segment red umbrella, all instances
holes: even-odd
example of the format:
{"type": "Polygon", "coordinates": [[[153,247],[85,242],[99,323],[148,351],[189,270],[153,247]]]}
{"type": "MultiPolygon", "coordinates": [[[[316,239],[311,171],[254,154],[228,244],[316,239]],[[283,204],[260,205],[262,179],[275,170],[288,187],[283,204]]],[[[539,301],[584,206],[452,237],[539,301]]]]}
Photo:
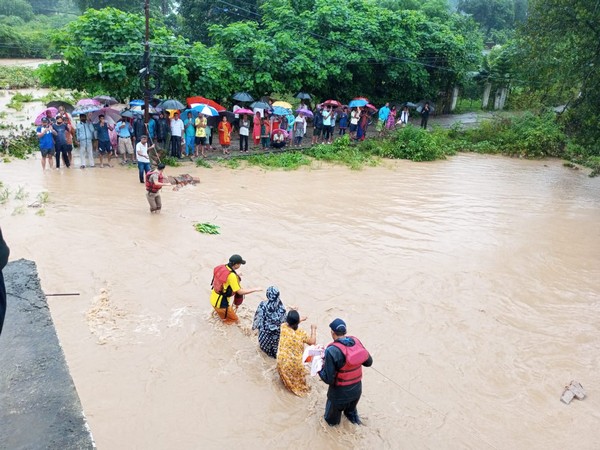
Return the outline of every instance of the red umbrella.
{"type": "Polygon", "coordinates": [[[330,99],[331,100],[327,100],[321,104],[328,106],[338,107],[342,105],[341,104],[340,102],[336,100],[330,99]]]}
{"type": "Polygon", "coordinates": [[[378,111],[378,108],[377,108],[373,105],[369,103],[369,104],[366,105],[366,107],[374,111],[374,112],[378,111]]]}
{"type": "Polygon", "coordinates": [[[114,122],[117,122],[121,116],[121,112],[111,108],[106,107],[91,113],[92,122],[95,123],[99,121],[99,116],[104,115],[106,120],[110,119],[114,122]]]}
{"type": "Polygon", "coordinates": [[[58,111],[55,107],[51,107],[42,111],[36,118],[34,122],[35,125],[41,125],[42,123],[42,118],[48,117],[51,118],[55,117],[58,111]]]}
{"type": "Polygon", "coordinates": [[[195,97],[190,97],[186,99],[189,107],[192,108],[198,104],[205,104],[214,108],[219,112],[224,111],[226,111],[226,108],[212,100],[204,97],[198,96],[193,96],[195,97]]]}
{"type": "Polygon", "coordinates": [[[353,99],[356,100],[363,100],[367,102],[368,103],[370,103],[369,99],[365,97],[357,97],[353,99]]]}

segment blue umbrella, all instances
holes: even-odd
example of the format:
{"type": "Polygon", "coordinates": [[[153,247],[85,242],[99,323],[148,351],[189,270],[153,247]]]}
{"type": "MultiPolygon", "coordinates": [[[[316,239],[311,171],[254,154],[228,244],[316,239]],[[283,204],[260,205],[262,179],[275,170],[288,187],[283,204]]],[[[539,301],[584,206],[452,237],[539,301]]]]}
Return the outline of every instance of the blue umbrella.
{"type": "Polygon", "coordinates": [[[101,106],[87,105],[86,106],[82,106],[78,107],[70,113],[74,116],[76,115],[85,114],[97,111],[101,109],[102,108],[101,106]]]}
{"type": "Polygon", "coordinates": [[[348,106],[352,108],[353,107],[363,107],[367,105],[368,103],[367,101],[360,99],[356,99],[358,100],[353,100],[349,102],[348,106]]]}
{"type": "Polygon", "coordinates": [[[132,106],[143,106],[145,104],[144,100],[137,99],[129,102],[129,105],[132,106]]]}
{"type": "Polygon", "coordinates": [[[188,112],[192,113],[193,117],[197,117],[198,113],[200,113],[206,116],[215,116],[213,117],[219,116],[219,112],[214,108],[205,104],[199,104],[190,109],[187,109],[183,112],[183,116],[186,117],[188,112]]]}
{"type": "Polygon", "coordinates": [[[279,116],[286,116],[291,113],[291,110],[288,109],[283,107],[277,106],[276,105],[273,109],[272,114],[279,116]]]}

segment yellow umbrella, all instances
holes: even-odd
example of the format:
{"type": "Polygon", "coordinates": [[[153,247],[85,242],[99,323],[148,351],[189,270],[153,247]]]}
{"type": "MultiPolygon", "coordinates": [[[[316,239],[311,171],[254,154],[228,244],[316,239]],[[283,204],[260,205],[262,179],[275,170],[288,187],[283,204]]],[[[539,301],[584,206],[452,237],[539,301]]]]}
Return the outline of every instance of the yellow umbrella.
{"type": "Polygon", "coordinates": [[[290,103],[283,101],[277,101],[272,104],[272,106],[279,106],[288,109],[293,109],[292,105],[290,103]]]}
{"type": "Polygon", "coordinates": [[[167,113],[168,111],[168,116],[169,118],[173,118],[175,114],[175,113],[179,113],[180,111],[176,109],[166,109],[167,113]]]}

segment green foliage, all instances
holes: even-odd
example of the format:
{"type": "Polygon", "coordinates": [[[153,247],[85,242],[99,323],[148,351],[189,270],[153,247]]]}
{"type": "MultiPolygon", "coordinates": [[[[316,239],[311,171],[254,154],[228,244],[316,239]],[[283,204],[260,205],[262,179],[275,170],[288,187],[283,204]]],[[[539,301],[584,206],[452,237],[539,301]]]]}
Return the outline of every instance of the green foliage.
{"type": "Polygon", "coordinates": [[[23,186],[19,186],[15,194],[14,199],[17,200],[25,200],[29,195],[29,194],[25,189],[23,186]]]}
{"type": "Polygon", "coordinates": [[[164,156],[161,158],[161,162],[165,164],[167,166],[173,167],[177,167],[181,166],[181,164],[178,158],[173,156],[164,156]]]}
{"type": "Polygon", "coordinates": [[[198,232],[206,234],[220,234],[220,230],[219,232],[220,227],[216,225],[206,222],[204,223],[196,223],[195,222],[194,227],[198,232]]]}
{"type": "Polygon", "coordinates": [[[28,21],[32,19],[34,15],[33,9],[30,3],[25,0],[0,0],[0,16],[8,16],[17,17],[23,19],[24,21],[28,21]]]}
{"type": "Polygon", "coordinates": [[[9,201],[11,192],[9,188],[7,187],[2,187],[0,190],[0,204],[5,204],[9,201]]]}
{"type": "Polygon", "coordinates": [[[20,135],[11,135],[3,139],[2,146],[5,153],[12,157],[15,157],[21,159],[25,159],[39,148],[38,141],[35,131],[33,131],[20,135]]]}
{"type": "Polygon", "coordinates": [[[204,158],[200,157],[195,160],[195,164],[197,167],[212,168],[211,164],[207,162],[204,158]]]}
{"type": "Polygon", "coordinates": [[[27,67],[5,66],[1,65],[0,68],[0,88],[9,89],[13,89],[35,87],[39,86],[39,80],[35,73],[35,70],[27,67]]]}
{"type": "Polygon", "coordinates": [[[527,113],[520,116],[493,121],[484,122],[480,127],[468,130],[463,133],[464,143],[463,150],[485,153],[498,152],[509,155],[530,158],[539,158],[547,156],[565,156],[563,153],[567,140],[566,136],[558,123],[553,113],[550,112],[538,115],[527,113]]]}
{"type": "Polygon", "coordinates": [[[471,15],[480,25],[486,37],[490,37],[493,30],[502,30],[515,27],[515,0],[460,0],[458,4],[458,10],[471,15]]]}
{"type": "Polygon", "coordinates": [[[362,168],[366,165],[372,166],[377,165],[378,161],[374,154],[373,149],[366,147],[374,141],[366,141],[361,144],[356,144],[351,142],[348,135],[344,135],[343,137],[336,140],[331,144],[323,144],[315,146],[305,152],[318,160],[345,165],[353,170],[358,170],[362,168]]]}
{"type": "Polygon", "coordinates": [[[294,152],[290,151],[288,152],[273,154],[262,154],[249,156],[246,160],[249,165],[256,165],[261,167],[270,169],[277,168],[282,168],[286,170],[295,170],[302,166],[306,166],[311,164],[311,159],[300,152],[294,152]]]}
{"type": "Polygon", "coordinates": [[[411,126],[407,126],[391,134],[381,145],[377,150],[378,155],[386,158],[407,159],[414,161],[431,161],[445,158],[445,153],[443,147],[443,143],[438,133],[432,133],[418,127],[411,126]]]}
{"type": "Polygon", "coordinates": [[[11,101],[7,103],[6,107],[19,111],[23,109],[23,103],[31,102],[35,101],[33,95],[29,94],[24,94],[17,92],[12,96],[11,101]]]}
{"type": "Polygon", "coordinates": [[[43,191],[38,194],[37,199],[38,202],[43,205],[44,204],[48,203],[49,199],[49,192],[47,191],[43,191]]]}
{"type": "Polygon", "coordinates": [[[556,106],[565,102],[571,107],[561,117],[565,130],[579,144],[584,146],[595,155],[600,155],[600,91],[598,87],[600,83],[600,52],[597,47],[600,40],[600,8],[593,2],[586,0],[530,0],[528,20],[521,33],[519,42],[521,54],[520,77],[527,80],[531,90],[541,92],[541,102],[547,106],[556,106]]]}

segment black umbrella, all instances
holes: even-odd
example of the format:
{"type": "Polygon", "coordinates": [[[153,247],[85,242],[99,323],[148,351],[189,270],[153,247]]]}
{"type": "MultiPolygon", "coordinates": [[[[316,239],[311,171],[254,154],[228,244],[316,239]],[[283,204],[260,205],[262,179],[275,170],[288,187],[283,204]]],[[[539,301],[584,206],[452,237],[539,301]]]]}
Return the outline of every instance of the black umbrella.
{"type": "Polygon", "coordinates": [[[220,111],[219,113],[220,119],[221,121],[223,116],[226,116],[229,122],[233,122],[235,119],[235,114],[234,112],[226,111],[220,111]]]}
{"type": "Polygon", "coordinates": [[[110,96],[106,95],[101,95],[93,98],[93,100],[95,100],[99,102],[104,105],[113,105],[119,103],[116,99],[110,96]]]}
{"type": "Polygon", "coordinates": [[[248,93],[246,92],[238,92],[233,95],[233,99],[242,102],[250,102],[254,101],[253,97],[248,93]]]}
{"type": "Polygon", "coordinates": [[[406,107],[404,106],[411,108],[417,108],[418,105],[412,102],[403,102],[396,105],[402,107],[406,107]]]}
{"type": "Polygon", "coordinates": [[[309,100],[311,100],[311,98],[310,94],[303,92],[298,92],[300,93],[296,94],[295,98],[309,100]]]}
{"type": "Polygon", "coordinates": [[[47,108],[53,107],[58,109],[62,105],[68,113],[71,114],[74,109],[75,109],[73,105],[67,102],[63,101],[51,101],[46,104],[47,108]]]}
{"type": "Polygon", "coordinates": [[[429,103],[430,111],[432,114],[435,110],[435,107],[433,102],[429,100],[422,100],[417,104],[416,108],[417,112],[421,113],[422,109],[426,103],[429,103]]]}
{"type": "Polygon", "coordinates": [[[157,105],[157,108],[160,108],[164,110],[170,109],[175,110],[183,110],[187,107],[177,100],[171,99],[168,100],[165,100],[161,102],[161,103],[157,105]]]}

